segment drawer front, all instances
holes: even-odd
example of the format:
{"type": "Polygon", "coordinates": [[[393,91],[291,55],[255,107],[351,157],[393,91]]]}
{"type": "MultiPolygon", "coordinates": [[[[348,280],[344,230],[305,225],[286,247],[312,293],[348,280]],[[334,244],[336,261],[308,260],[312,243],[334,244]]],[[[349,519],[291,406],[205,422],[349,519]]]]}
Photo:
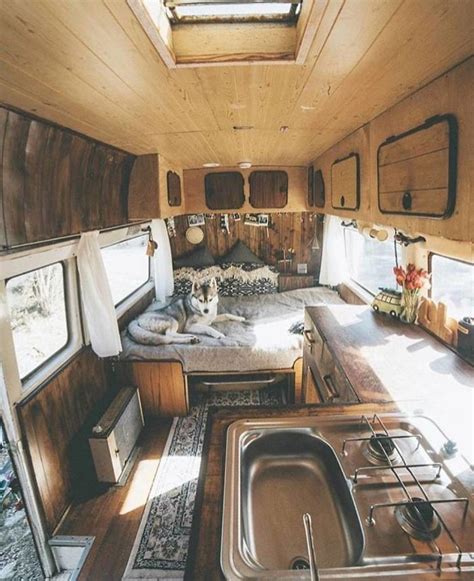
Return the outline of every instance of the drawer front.
{"type": "Polygon", "coordinates": [[[398,136],[390,138],[378,148],[378,192],[379,208],[382,213],[403,214],[444,218],[452,214],[454,209],[456,192],[457,134],[457,126],[456,119],[450,115],[430,119],[424,124],[398,136]]]}
{"type": "Polygon", "coordinates": [[[318,331],[316,327],[310,318],[306,315],[305,320],[305,331],[303,357],[306,389],[310,382],[310,378],[315,385],[318,395],[323,402],[346,403],[355,402],[359,401],[346,376],[336,362],[328,346],[318,331]]]}

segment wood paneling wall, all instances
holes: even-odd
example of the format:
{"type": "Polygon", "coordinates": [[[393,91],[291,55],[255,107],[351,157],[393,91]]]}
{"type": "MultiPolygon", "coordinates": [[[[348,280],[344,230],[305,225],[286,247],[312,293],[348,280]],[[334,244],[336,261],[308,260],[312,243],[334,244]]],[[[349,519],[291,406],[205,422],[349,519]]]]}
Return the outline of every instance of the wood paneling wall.
{"type": "MultiPolygon", "coordinates": [[[[303,211],[302,213],[271,213],[270,218],[271,224],[269,228],[250,226],[244,224],[244,214],[240,214],[241,220],[236,222],[233,217],[229,215],[230,234],[223,232],[220,227],[219,215],[215,214],[213,218],[206,218],[206,224],[203,228],[204,236],[203,244],[207,245],[211,253],[216,257],[224,255],[240,239],[248,245],[250,249],[266,263],[276,265],[275,251],[292,248],[297,252],[291,266],[291,271],[296,273],[297,263],[307,262],[309,272],[318,276],[320,263],[320,250],[313,251],[311,247],[318,215],[303,211]]],[[[185,233],[188,227],[187,215],[175,217],[176,237],[170,239],[173,257],[178,257],[197,248],[186,240],[185,233]]],[[[318,240],[322,242],[322,224],[318,225],[318,240]]]]}
{"type": "Polygon", "coordinates": [[[130,174],[135,156],[80,136],[72,132],[7,109],[0,108],[0,205],[2,220],[0,224],[0,244],[6,248],[79,233],[86,230],[104,228],[127,223],[127,199],[130,174]]]}
{"type": "Polygon", "coordinates": [[[90,430],[112,398],[114,393],[108,386],[104,363],[95,356],[90,348],[84,348],[61,370],[41,388],[17,407],[24,437],[24,441],[31,461],[48,531],[52,534],[73,499],[87,488],[86,483],[94,480],[95,474],[87,438],[90,430]]]}

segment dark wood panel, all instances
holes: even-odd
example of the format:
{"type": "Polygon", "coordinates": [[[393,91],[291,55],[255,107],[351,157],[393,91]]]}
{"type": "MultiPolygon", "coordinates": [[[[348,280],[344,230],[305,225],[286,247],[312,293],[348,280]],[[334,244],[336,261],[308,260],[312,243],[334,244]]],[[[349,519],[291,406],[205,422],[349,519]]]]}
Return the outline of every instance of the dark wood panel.
{"type": "Polygon", "coordinates": [[[171,171],[167,171],[167,190],[168,204],[172,207],[176,207],[181,205],[181,179],[178,173],[171,171]]]}
{"type": "Polygon", "coordinates": [[[245,202],[244,189],[244,177],[238,172],[219,172],[217,173],[210,173],[205,176],[205,194],[206,204],[208,208],[214,210],[237,209],[241,208],[245,202]]]}
{"type": "MultiPolygon", "coordinates": [[[[242,240],[249,248],[267,264],[278,266],[281,271],[285,265],[277,260],[277,252],[283,249],[287,250],[293,248],[297,254],[288,269],[289,272],[297,272],[297,262],[308,264],[308,273],[318,276],[321,250],[312,251],[312,242],[315,231],[316,214],[305,212],[303,213],[274,213],[270,215],[270,228],[250,226],[244,224],[244,214],[239,221],[235,220],[232,214],[229,215],[229,233],[225,233],[220,227],[219,215],[206,219],[206,223],[202,228],[204,232],[204,239],[203,244],[207,245],[211,253],[216,257],[224,256],[238,240],[242,240]]],[[[185,233],[188,227],[187,215],[174,217],[177,236],[170,239],[173,257],[177,257],[187,253],[196,248],[186,240],[185,233]]]]}
{"type": "Polygon", "coordinates": [[[9,246],[26,242],[25,213],[24,203],[25,191],[25,155],[30,123],[28,119],[14,112],[8,112],[4,141],[2,174],[3,190],[3,205],[7,242],[9,246]]]}
{"type": "Polygon", "coordinates": [[[254,171],[249,175],[250,203],[253,208],[284,208],[288,201],[288,174],[283,171],[273,171],[254,171]]]}
{"type": "Polygon", "coordinates": [[[47,383],[18,406],[18,410],[25,445],[31,460],[37,487],[49,533],[52,533],[74,498],[80,497],[82,491],[87,488],[86,483],[95,480],[95,473],[89,449],[87,437],[90,430],[113,396],[114,390],[108,388],[104,362],[98,359],[89,348],[85,348],[47,383]]]}
{"type": "Polygon", "coordinates": [[[325,186],[324,181],[323,174],[321,170],[315,170],[313,180],[313,206],[319,208],[324,208],[325,204],[325,186]]]}
{"type": "Polygon", "coordinates": [[[90,229],[111,227],[127,223],[127,201],[130,175],[135,156],[96,142],[56,126],[4,108],[0,108],[0,132],[2,160],[0,208],[2,216],[0,224],[0,245],[12,247],[19,244],[36,242],[79,233],[90,229]]]}
{"type": "MultiPolygon", "coordinates": [[[[5,136],[8,114],[7,110],[0,108],[0,176],[3,176],[3,153],[5,136]]],[[[3,191],[3,179],[0,179],[0,248],[6,247],[7,243],[6,230],[4,219],[3,191]]]]}

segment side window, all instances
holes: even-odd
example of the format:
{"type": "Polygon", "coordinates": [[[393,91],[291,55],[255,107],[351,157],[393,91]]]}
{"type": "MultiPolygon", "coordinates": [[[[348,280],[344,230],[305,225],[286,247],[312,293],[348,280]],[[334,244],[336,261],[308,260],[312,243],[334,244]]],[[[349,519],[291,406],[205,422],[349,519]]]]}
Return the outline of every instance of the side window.
{"type": "Polygon", "coordinates": [[[396,283],[393,271],[395,264],[395,258],[393,241],[379,242],[379,241],[367,238],[354,229],[344,228],[344,234],[345,252],[351,279],[372,294],[376,295],[379,291],[379,287],[392,288],[396,288],[396,283]]]}
{"type": "Polygon", "coordinates": [[[7,298],[15,350],[21,379],[24,380],[67,346],[69,339],[69,334],[66,301],[64,267],[62,263],[56,263],[9,279],[6,284],[7,298]]]}
{"type": "Polygon", "coordinates": [[[433,253],[430,257],[431,287],[431,298],[438,303],[440,301],[446,304],[450,316],[457,319],[468,316],[473,318],[474,314],[474,265],[472,264],[449,258],[433,253]]]}
{"type": "Polygon", "coordinates": [[[146,249],[149,238],[148,235],[143,235],[108,246],[102,249],[102,255],[110,286],[115,307],[132,294],[147,282],[150,277],[150,263],[149,258],[146,254],[146,249]]]}

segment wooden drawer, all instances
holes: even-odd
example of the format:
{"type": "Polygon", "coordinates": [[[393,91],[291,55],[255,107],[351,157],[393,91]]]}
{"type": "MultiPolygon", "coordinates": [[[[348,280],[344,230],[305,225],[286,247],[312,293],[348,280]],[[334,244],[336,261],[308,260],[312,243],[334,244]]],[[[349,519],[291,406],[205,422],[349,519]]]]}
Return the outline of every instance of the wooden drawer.
{"type": "Polygon", "coordinates": [[[448,218],[454,210],[456,193],[457,133],[457,122],[453,115],[444,115],[427,120],[424,124],[400,135],[391,137],[378,148],[378,194],[379,208],[382,213],[403,214],[441,218],[448,218]]]}
{"type": "Polygon", "coordinates": [[[359,208],[360,198],[360,173],[359,154],[352,153],[344,158],[334,162],[331,168],[331,193],[332,207],[337,209],[356,210],[359,208]]]}
{"type": "Polygon", "coordinates": [[[310,275],[284,274],[279,274],[279,292],[281,292],[303,288],[308,288],[314,286],[314,276],[309,274],[310,275]]]}

